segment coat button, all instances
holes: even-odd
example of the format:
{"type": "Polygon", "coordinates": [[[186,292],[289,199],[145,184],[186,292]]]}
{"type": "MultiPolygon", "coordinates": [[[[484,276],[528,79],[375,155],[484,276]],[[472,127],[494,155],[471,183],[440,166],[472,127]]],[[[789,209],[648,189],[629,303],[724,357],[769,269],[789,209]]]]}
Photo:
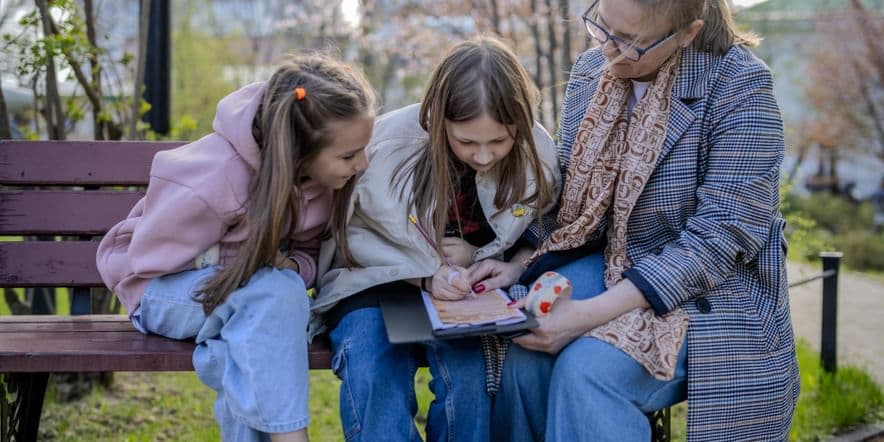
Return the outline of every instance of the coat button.
{"type": "Polygon", "coordinates": [[[705,314],[710,312],[712,308],[710,303],[709,300],[704,297],[703,297],[696,300],[696,306],[697,308],[700,312],[705,314]]]}

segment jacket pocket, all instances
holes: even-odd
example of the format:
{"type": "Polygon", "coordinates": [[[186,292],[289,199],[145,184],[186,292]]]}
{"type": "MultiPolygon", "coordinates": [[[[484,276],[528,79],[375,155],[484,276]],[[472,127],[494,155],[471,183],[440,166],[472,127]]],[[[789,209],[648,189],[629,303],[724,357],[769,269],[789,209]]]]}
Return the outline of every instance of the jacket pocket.
{"type": "Polygon", "coordinates": [[[788,313],[788,286],[785,266],[786,260],[787,246],[783,233],[786,221],[778,217],[773,220],[767,242],[760,252],[757,259],[757,279],[758,283],[754,288],[753,299],[765,333],[770,339],[768,350],[772,351],[779,347],[780,340],[788,331],[791,325],[788,313]]]}

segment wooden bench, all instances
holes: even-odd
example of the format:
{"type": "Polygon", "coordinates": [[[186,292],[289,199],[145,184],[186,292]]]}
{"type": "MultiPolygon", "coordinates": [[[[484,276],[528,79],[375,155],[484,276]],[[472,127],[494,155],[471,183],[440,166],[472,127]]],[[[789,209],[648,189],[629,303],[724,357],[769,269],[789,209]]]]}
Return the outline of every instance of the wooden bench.
{"type": "MultiPolygon", "coordinates": [[[[49,374],[67,372],[140,371],[188,371],[193,369],[191,359],[194,343],[144,335],[135,330],[124,315],[92,315],[90,289],[103,286],[95,265],[95,255],[99,239],[111,226],[123,219],[144,192],[151,160],[157,151],[177,147],[182,143],[109,142],[35,142],[1,141],[0,149],[0,235],[56,238],[52,240],[0,242],[0,287],[66,287],[72,289],[71,316],[0,316],[0,382],[1,440],[31,441],[37,438],[41,409],[49,374]],[[61,235],[74,240],[58,240],[61,235]],[[7,402],[7,394],[15,399],[7,402]]],[[[327,342],[323,340],[309,347],[310,368],[329,368],[331,356],[327,342]]]]}
{"type": "MultiPolygon", "coordinates": [[[[100,236],[125,216],[143,194],[152,158],[156,152],[180,146],[181,142],[0,141],[0,236],[53,238],[49,240],[0,242],[0,288],[40,287],[64,287],[72,289],[71,316],[0,316],[0,440],[33,441],[37,439],[42,404],[50,372],[188,371],[193,369],[191,359],[194,343],[138,333],[124,315],[92,315],[90,289],[103,286],[95,265],[95,254],[100,236]]],[[[322,339],[309,347],[310,369],[330,368],[331,356],[327,340],[322,339]]],[[[651,417],[657,440],[668,440],[668,410],[651,417]]]]}

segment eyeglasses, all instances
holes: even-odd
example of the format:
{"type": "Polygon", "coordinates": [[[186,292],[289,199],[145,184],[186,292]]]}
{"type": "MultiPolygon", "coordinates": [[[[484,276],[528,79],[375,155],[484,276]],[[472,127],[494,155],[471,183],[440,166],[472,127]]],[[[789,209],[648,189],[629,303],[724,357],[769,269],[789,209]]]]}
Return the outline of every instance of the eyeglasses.
{"type": "Polygon", "coordinates": [[[612,34],[599,25],[596,21],[591,18],[590,14],[598,4],[600,0],[597,0],[583,13],[582,18],[586,28],[591,37],[601,45],[603,45],[609,41],[613,41],[620,53],[627,59],[631,61],[636,62],[645,54],[662,44],[674,36],[677,32],[673,30],[663,37],[645,48],[641,48],[637,46],[636,42],[626,40],[622,38],[612,34]]]}

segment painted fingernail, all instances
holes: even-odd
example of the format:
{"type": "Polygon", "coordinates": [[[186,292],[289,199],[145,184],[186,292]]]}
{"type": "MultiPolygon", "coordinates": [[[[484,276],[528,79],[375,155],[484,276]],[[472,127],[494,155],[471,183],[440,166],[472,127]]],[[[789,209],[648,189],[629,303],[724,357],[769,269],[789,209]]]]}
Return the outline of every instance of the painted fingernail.
{"type": "Polygon", "coordinates": [[[516,304],[519,301],[513,300],[509,302],[508,301],[507,306],[509,306],[510,307],[516,304]]]}
{"type": "Polygon", "coordinates": [[[485,286],[482,284],[477,284],[472,287],[472,288],[475,293],[481,293],[485,291],[485,286]]]}

